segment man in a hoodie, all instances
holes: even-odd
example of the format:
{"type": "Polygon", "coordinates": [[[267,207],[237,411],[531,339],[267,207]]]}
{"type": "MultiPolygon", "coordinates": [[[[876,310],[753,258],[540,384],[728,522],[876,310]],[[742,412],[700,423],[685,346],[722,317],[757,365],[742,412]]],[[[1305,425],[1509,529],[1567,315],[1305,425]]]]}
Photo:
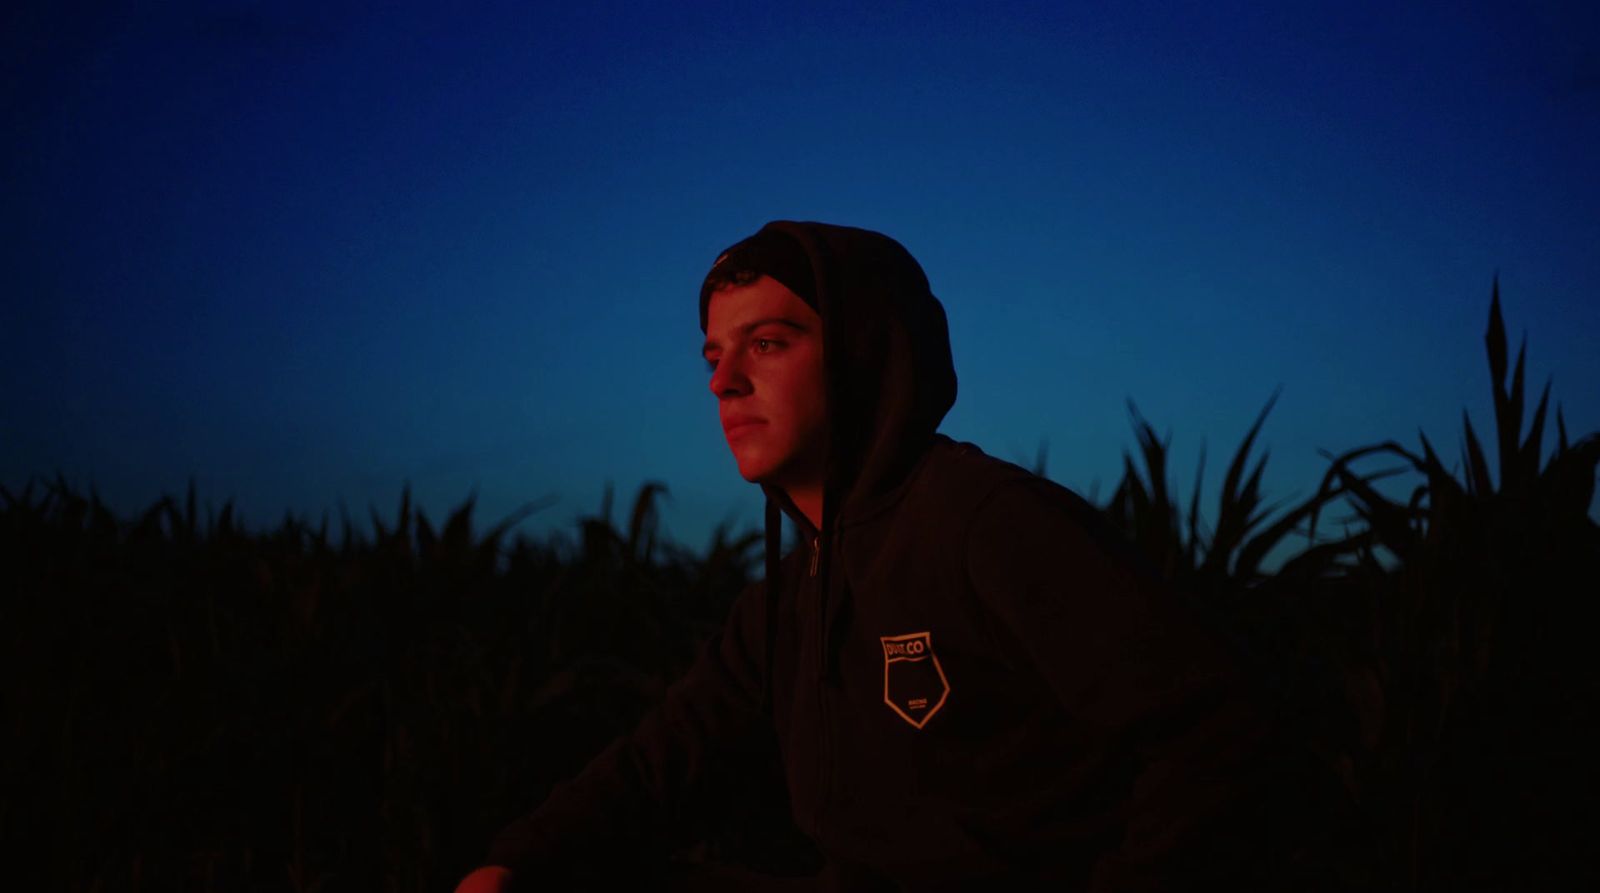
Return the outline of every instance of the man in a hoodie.
{"type": "Polygon", "coordinates": [[[741,474],[766,494],[766,575],[738,596],[725,625],[659,705],[532,812],[501,831],[486,860],[457,890],[532,888],[574,864],[603,864],[643,843],[673,840],[762,765],[781,766],[793,820],[824,858],[816,886],[827,890],[966,889],[1002,884],[1096,891],[1250,888],[1271,884],[1284,844],[1265,836],[1285,738],[1255,703],[1234,659],[1146,563],[1074,492],[936,431],[957,396],[946,318],[919,265],[899,243],[876,232],[825,224],[775,221],[719,256],[700,291],[700,319],[720,420],[741,474]],[[788,515],[805,545],[781,557],[781,512],[788,515]]]}

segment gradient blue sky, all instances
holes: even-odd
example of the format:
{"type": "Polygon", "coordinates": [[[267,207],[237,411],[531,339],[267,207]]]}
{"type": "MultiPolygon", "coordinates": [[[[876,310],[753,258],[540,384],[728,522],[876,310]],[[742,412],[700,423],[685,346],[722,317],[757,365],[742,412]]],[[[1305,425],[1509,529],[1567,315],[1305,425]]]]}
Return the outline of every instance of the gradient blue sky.
{"type": "Polygon", "coordinates": [[[883,230],[920,259],[949,315],[960,397],[941,430],[1026,466],[1046,441],[1050,477],[1104,500],[1135,443],[1126,398],[1173,441],[1172,481],[1187,499],[1204,439],[1208,519],[1225,463],[1275,387],[1284,389],[1261,434],[1268,501],[1313,493],[1331,452],[1392,438],[1416,448],[1420,427],[1450,461],[1459,457],[1463,409],[1485,433],[1493,414],[1483,341],[1491,280],[1498,270],[1512,353],[1526,332],[1530,405],[1549,376],[1574,439],[1600,425],[1600,14],[1594,4],[1363,4],[828,4],[398,4],[383,10],[229,2],[186,11],[32,5],[3,13],[4,302],[0,316],[0,483],[60,472],[128,514],[195,480],[202,505],[233,500],[253,527],[347,506],[364,525],[369,504],[392,520],[403,481],[436,521],[477,489],[479,530],[530,500],[559,498],[517,528],[539,537],[597,511],[610,479],[621,519],[644,480],[665,481],[664,534],[700,548],[718,520],[758,524],[760,490],[737,477],[699,355],[696,286],[716,252],[773,218],[819,219],[883,230]]]}

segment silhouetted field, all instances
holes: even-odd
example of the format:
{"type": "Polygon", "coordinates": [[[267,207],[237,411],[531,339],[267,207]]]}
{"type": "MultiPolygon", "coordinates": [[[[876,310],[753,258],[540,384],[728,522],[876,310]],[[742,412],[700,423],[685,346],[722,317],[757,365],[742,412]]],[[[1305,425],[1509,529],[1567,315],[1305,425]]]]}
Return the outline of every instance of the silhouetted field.
{"type": "MultiPolygon", "coordinates": [[[[437,529],[403,494],[392,525],[374,513],[372,539],[343,522],[339,538],[290,517],[275,531],[247,532],[228,507],[201,523],[192,486],[182,504],[167,496],[136,518],[121,521],[59,480],[0,494],[0,566],[3,570],[5,774],[0,834],[13,854],[12,889],[445,890],[479,861],[494,831],[534,805],[658,700],[759,569],[760,532],[719,537],[704,556],[656,539],[657,483],[642,488],[623,529],[612,524],[609,497],[570,550],[505,535],[532,505],[483,534],[473,533],[471,497],[437,529]]],[[[1415,890],[1510,889],[1600,881],[1586,851],[1600,829],[1588,800],[1598,789],[1600,673],[1591,654],[1600,584],[1600,528],[1586,516],[1600,459],[1600,433],[1569,443],[1559,409],[1557,452],[1540,466],[1548,383],[1523,437],[1523,353],[1506,387],[1507,346],[1496,288],[1486,340],[1495,389],[1498,485],[1469,422],[1460,479],[1444,467],[1425,437],[1419,454],[1391,441],[1335,456],[1315,496],[1278,514],[1261,508],[1261,463],[1246,465],[1270,401],[1230,462],[1212,528],[1167,485],[1165,446],[1134,410],[1143,477],[1129,456],[1120,486],[1101,508],[1179,589],[1206,609],[1325,768],[1334,796],[1332,832],[1309,848],[1302,862],[1332,888],[1415,890]],[[1371,482],[1398,473],[1417,480],[1407,504],[1384,499],[1371,482]],[[1260,570],[1264,555],[1293,536],[1306,545],[1272,574],[1260,570]],[[1401,467],[1361,476],[1350,465],[1374,454],[1398,458],[1401,467]],[[1333,539],[1316,538],[1336,505],[1353,511],[1333,539]]],[[[796,872],[813,856],[781,811],[748,796],[710,827],[684,828],[673,858],[796,872]]]]}

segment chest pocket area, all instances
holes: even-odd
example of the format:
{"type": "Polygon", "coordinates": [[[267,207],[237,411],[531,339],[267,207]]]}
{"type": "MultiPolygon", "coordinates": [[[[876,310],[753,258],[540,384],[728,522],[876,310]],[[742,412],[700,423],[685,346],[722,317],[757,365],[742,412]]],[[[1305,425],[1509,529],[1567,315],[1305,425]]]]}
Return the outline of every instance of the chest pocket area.
{"type": "Polygon", "coordinates": [[[880,637],[883,653],[883,701],[886,707],[914,728],[921,729],[943,708],[950,692],[949,681],[937,655],[929,632],[923,631],[897,635],[880,637]]]}

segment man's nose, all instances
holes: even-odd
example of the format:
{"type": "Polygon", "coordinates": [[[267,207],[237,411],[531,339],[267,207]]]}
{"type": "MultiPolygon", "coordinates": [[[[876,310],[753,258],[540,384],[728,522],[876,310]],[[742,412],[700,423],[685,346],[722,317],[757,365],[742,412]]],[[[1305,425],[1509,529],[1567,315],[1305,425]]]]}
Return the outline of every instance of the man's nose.
{"type": "Polygon", "coordinates": [[[749,390],[749,382],[738,362],[736,354],[730,353],[719,358],[710,380],[709,386],[713,394],[719,397],[728,394],[739,394],[749,390]]]}

